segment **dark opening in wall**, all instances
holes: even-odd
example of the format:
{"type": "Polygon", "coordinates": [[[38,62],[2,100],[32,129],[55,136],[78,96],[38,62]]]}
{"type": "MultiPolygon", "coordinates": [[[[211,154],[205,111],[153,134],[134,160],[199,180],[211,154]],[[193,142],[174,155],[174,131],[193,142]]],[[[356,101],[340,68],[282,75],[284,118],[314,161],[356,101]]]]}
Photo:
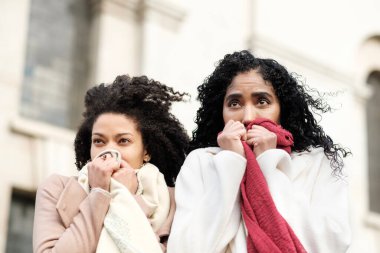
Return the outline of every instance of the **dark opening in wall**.
{"type": "Polygon", "coordinates": [[[367,82],[373,92],[370,98],[368,99],[366,107],[367,120],[368,142],[368,162],[369,184],[369,199],[370,211],[380,213],[380,147],[380,71],[373,71],[368,77],[367,82]]]}
{"type": "Polygon", "coordinates": [[[6,248],[6,253],[28,253],[33,252],[32,242],[33,228],[34,213],[35,201],[35,192],[29,192],[17,189],[13,189],[12,194],[9,214],[8,223],[7,239],[6,248]]]}

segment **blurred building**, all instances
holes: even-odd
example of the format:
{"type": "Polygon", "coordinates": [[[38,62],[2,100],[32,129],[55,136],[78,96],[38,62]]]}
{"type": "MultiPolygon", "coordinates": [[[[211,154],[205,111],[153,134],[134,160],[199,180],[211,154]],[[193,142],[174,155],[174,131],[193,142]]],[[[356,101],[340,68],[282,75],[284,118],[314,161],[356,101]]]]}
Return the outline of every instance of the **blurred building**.
{"type": "Polygon", "coordinates": [[[191,92],[192,102],[174,106],[173,112],[178,116],[190,133],[194,126],[193,121],[197,107],[196,88],[213,69],[215,62],[228,53],[243,49],[251,49],[257,56],[275,58],[291,71],[301,74],[304,81],[310,86],[332,95],[325,98],[337,109],[334,113],[324,115],[322,121],[325,130],[338,142],[351,149],[353,155],[346,160],[349,177],[353,235],[353,244],[349,252],[380,252],[380,32],[380,2],[375,0],[330,1],[326,0],[314,1],[291,0],[287,1],[261,0],[195,0],[191,1],[149,0],[0,0],[0,165],[0,253],[32,252],[31,246],[35,192],[39,183],[52,173],[75,175],[73,144],[76,128],[80,121],[84,92],[90,86],[104,82],[110,82],[119,74],[139,75],[144,74],[170,85],[177,90],[191,92]]]}

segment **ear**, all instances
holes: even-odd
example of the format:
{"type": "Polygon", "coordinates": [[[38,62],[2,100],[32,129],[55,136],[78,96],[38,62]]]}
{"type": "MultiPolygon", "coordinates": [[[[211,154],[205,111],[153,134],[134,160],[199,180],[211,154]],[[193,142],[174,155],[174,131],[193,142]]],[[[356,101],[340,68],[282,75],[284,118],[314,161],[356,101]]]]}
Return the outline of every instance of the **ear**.
{"type": "Polygon", "coordinates": [[[147,152],[145,149],[144,154],[143,160],[145,164],[146,163],[150,161],[151,157],[147,152]]]}

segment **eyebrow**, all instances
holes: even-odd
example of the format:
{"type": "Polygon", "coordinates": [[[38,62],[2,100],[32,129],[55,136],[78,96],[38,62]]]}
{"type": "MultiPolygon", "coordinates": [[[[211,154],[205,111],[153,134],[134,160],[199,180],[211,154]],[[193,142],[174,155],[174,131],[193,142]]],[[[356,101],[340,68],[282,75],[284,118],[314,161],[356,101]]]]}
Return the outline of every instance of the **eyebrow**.
{"type": "MultiPolygon", "coordinates": [[[[125,135],[128,135],[133,136],[133,134],[128,132],[124,132],[126,133],[120,133],[115,136],[118,137],[125,135]]],[[[105,136],[104,135],[100,133],[93,133],[92,136],[97,135],[101,137],[105,136]]]]}
{"type": "MultiPolygon", "coordinates": [[[[251,97],[259,97],[264,96],[272,98],[274,97],[269,93],[267,92],[252,92],[251,95],[251,97]]],[[[225,100],[238,99],[242,97],[242,94],[240,93],[232,93],[227,96],[225,100]]]]}

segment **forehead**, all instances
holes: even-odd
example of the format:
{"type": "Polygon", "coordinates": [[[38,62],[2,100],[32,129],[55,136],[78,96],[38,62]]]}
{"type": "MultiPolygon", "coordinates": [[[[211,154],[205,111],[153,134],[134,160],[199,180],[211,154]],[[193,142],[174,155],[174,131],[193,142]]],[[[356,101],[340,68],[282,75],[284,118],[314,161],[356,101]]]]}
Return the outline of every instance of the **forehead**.
{"type": "Polygon", "coordinates": [[[104,113],[99,116],[94,123],[93,127],[93,131],[97,129],[103,129],[101,128],[112,129],[121,129],[119,130],[127,129],[130,131],[137,131],[137,125],[134,119],[122,114],[112,113],[104,113]]]}
{"type": "Polygon", "coordinates": [[[255,70],[250,70],[250,71],[242,73],[240,73],[234,77],[231,83],[228,87],[227,90],[226,95],[232,93],[239,92],[251,92],[255,90],[260,91],[264,91],[270,93],[274,93],[274,91],[273,87],[270,82],[266,81],[262,78],[261,74],[259,73],[255,70]]]}

